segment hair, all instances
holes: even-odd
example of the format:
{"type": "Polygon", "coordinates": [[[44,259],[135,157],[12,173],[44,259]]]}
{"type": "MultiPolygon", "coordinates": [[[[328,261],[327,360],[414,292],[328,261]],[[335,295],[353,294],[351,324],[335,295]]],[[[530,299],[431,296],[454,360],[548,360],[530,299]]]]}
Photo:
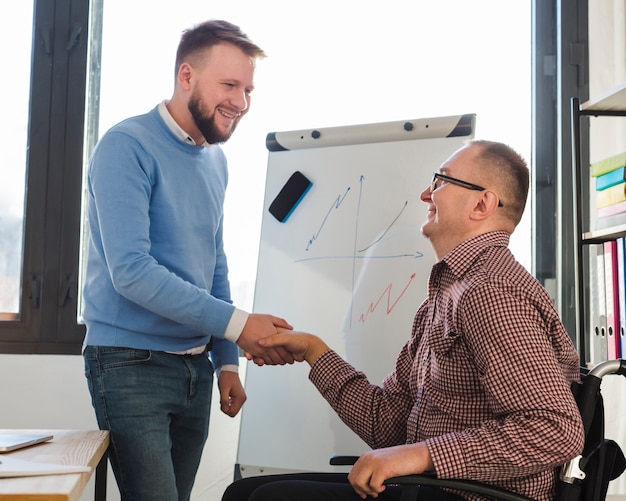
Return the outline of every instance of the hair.
{"type": "Polygon", "coordinates": [[[478,158],[491,180],[496,179],[500,187],[503,207],[502,209],[516,226],[520,222],[525,208],[529,189],[529,170],[526,162],[521,155],[508,145],[499,142],[484,140],[472,140],[467,144],[480,146],[480,152],[478,158]]]}
{"type": "Polygon", "coordinates": [[[182,32],[176,55],[175,68],[176,75],[182,63],[194,57],[198,54],[216,45],[223,43],[228,43],[234,45],[242,50],[245,54],[254,59],[267,57],[265,53],[261,48],[251,41],[247,35],[237,26],[227,21],[221,20],[208,20],[182,32]]]}

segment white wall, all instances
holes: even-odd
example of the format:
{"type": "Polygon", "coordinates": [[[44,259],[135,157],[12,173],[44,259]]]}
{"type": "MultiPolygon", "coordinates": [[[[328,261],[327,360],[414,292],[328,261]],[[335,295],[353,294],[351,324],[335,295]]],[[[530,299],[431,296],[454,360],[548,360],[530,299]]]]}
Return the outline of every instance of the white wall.
{"type": "MultiPolygon", "coordinates": [[[[3,403],[0,412],[0,428],[59,429],[98,429],[83,371],[83,360],[81,356],[29,355],[0,355],[0,398],[3,403]]],[[[217,397],[217,389],[215,385],[209,436],[191,500],[219,501],[225,488],[232,482],[239,430],[239,418],[231,419],[220,412],[217,397]]],[[[111,471],[109,471],[107,501],[118,501],[120,497],[111,471]]],[[[89,501],[93,499],[93,480],[80,501],[89,501]]]]}

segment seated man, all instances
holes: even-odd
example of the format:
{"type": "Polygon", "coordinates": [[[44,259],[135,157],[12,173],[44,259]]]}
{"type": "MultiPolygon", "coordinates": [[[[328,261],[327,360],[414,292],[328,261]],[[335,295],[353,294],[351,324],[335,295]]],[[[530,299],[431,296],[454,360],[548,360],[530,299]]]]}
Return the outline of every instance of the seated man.
{"type": "MultiPolygon", "coordinates": [[[[421,231],[429,239],[439,261],[433,266],[428,285],[428,296],[416,313],[412,334],[397,358],[395,369],[380,387],[372,384],[317,337],[311,334],[286,332],[258,341],[266,348],[284,347],[299,361],[307,361],[311,367],[309,378],[345,423],[373,449],[363,454],[346,477],[339,474],[259,477],[237,481],[226,490],[222,501],[254,501],[355,500],[368,498],[399,500],[400,489],[382,485],[386,478],[433,470],[439,478],[462,478],[485,482],[543,501],[554,500],[557,467],[580,453],[584,442],[582,422],[569,385],[579,378],[579,357],[546,291],[514,258],[508,247],[510,235],[521,219],[528,193],[529,175],[525,161],[507,145],[475,139],[445,161],[421,196],[429,210],[421,231]]],[[[430,489],[420,494],[420,499],[481,500],[479,495],[430,489]]]]}

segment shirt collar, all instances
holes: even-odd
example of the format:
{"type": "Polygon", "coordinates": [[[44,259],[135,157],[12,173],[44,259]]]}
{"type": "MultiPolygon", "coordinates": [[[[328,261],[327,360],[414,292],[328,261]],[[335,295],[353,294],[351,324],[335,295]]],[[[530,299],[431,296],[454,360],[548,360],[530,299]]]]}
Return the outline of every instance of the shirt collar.
{"type": "Polygon", "coordinates": [[[493,231],[473,237],[463,242],[456,247],[442,259],[442,263],[445,263],[456,276],[462,276],[472,264],[478,255],[482,253],[487,247],[508,247],[510,236],[509,232],[501,231],[493,231]]]}
{"type": "MultiPolygon", "coordinates": [[[[165,122],[168,127],[177,138],[186,143],[191,145],[198,146],[194,139],[186,132],[181,128],[171,115],[169,111],[166,106],[166,100],[163,100],[158,106],[158,110],[160,115],[165,122]]],[[[209,146],[209,144],[205,141],[199,146],[209,146]]]]}

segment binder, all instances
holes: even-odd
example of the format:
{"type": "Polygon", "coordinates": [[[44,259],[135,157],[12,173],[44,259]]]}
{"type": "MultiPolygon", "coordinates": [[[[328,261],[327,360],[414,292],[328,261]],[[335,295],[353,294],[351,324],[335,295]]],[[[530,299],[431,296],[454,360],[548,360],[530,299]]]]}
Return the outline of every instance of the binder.
{"type": "Polygon", "coordinates": [[[620,355],[620,338],[619,321],[620,317],[619,304],[618,268],[617,261],[617,240],[612,240],[603,243],[604,251],[605,277],[606,303],[606,311],[607,359],[617,359],[620,355]]]}
{"type": "Polygon", "coordinates": [[[598,208],[595,215],[599,218],[607,217],[626,212],[626,201],[623,201],[616,204],[609,205],[605,207],[598,208]]]}
{"type": "Polygon", "coordinates": [[[625,263],[626,251],[626,237],[622,237],[617,240],[617,259],[619,300],[620,316],[620,326],[619,330],[620,334],[620,358],[626,357],[626,267],[625,263]]]}
{"type": "Polygon", "coordinates": [[[626,334],[623,329],[622,331],[621,329],[620,340],[620,358],[623,358],[626,348],[626,334]]]}
{"type": "Polygon", "coordinates": [[[596,190],[600,191],[623,182],[626,181],[626,167],[620,167],[620,168],[610,171],[595,178],[596,183],[595,184],[596,190]]]}
{"type": "Polygon", "coordinates": [[[600,191],[596,191],[596,207],[597,209],[620,203],[621,202],[626,200],[626,182],[622,182],[615,185],[600,191]]]}
{"type": "Polygon", "coordinates": [[[589,283],[590,297],[588,339],[589,361],[591,365],[607,360],[608,354],[606,332],[606,305],[604,251],[602,244],[589,245],[590,264],[589,269],[590,276],[589,283]]]}
{"type": "Polygon", "coordinates": [[[590,173],[592,177],[597,177],[611,171],[619,168],[626,165],[626,151],[593,163],[590,166],[590,173]]]}

